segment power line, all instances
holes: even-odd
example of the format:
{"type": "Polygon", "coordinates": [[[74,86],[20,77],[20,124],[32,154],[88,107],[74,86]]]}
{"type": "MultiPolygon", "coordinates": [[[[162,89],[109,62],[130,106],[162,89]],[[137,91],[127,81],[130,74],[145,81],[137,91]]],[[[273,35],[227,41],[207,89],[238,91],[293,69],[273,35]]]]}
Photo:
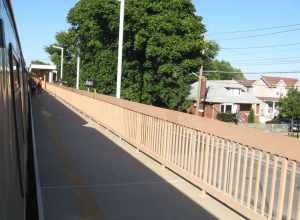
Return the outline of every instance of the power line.
{"type": "Polygon", "coordinates": [[[276,32],[268,33],[253,35],[252,35],[241,37],[228,38],[222,39],[216,39],[220,41],[231,40],[246,39],[248,39],[261,37],[268,36],[273,36],[279,34],[298,31],[300,30],[300,28],[296,28],[298,29],[293,29],[289,30],[281,31],[276,32]]]}
{"type": "Polygon", "coordinates": [[[222,73],[226,74],[227,73],[231,74],[229,73],[237,74],[242,73],[246,75],[256,75],[273,74],[300,74],[300,70],[298,71],[270,71],[254,72],[246,72],[240,71],[242,72],[234,71],[224,71],[210,70],[206,70],[202,72],[207,73],[222,73]]]}
{"type": "Polygon", "coordinates": [[[254,64],[256,63],[250,64],[252,63],[248,64],[250,63],[244,64],[236,64],[239,66],[250,66],[248,65],[255,66],[276,66],[283,65],[300,64],[300,62],[288,62],[284,63],[285,62],[281,63],[260,63],[254,64]]]}
{"type": "Polygon", "coordinates": [[[286,64],[298,64],[300,63],[300,59],[295,59],[293,60],[284,60],[272,61],[272,60],[270,61],[266,60],[256,61],[252,61],[236,62],[234,63],[235,65],[240,64],[250,65],[251,64],[272,64],[274,65],[283,63],[286,64]]]}
{"type": "Polygon", "coordinates": [[[210,34],[209,35],[209,36],[221,34],[235,34],[240,33],[255,32],[267,30],[271,30],[275,29],[291,27],[300,26],[300,24],[291,24],[289,25],[279,26],[275,26],[260,28],[251,29],[239,30],[224,32],[217,32],[210,34]]]}
{"type": "MultiPolygon", "coordinates": [[[[231,57],[236,57],[253,55],[257,56],[257,51],[244,50],[246,51],[244,52],[242,52],[238,50],[228,50],[224,49],[226,50],[221,50],[219,55],[223,53],[224,54],[226,54],[231,57]]],[[[276,54],[284,54],[289,53],[290,55],[291,51],[293,53],[297,52],[294,50],[299,50],[300,48],[299,46],[291,47],[280,48],[276,48],[276,54]]],[[[266,56],[272,54],[270,55],[274,55],[274,49],[272,48],[265,48],[265,49],[260,51],[260,55],[266,56]]]]}
{"type": "MultiPolygon", "coordinates": [[[[236,82],[230,82],[230,85],[234,85],[246,87],[247,89],[247,86],[246,86],[241,82],[238,81],[243,81],[243,79],[240,79],[242,80],[231,78],[233,79],[218,80],[207,80],[208,82],[211,81],[220,81],[219,83],[222,85],[225,85],[225,87],[227,86],[223,83],[225,82],[222,83],[222,81],[235,81],[236,82]]],[[[262,85],[256,84],[255,87],[261,87],[266,88],[267,85],[262,85]]],[[[252,79],[255,81],[261,80],[261,78],[259,79],[252,79]]],[[[254,87],[253,84],[252,86],[254,87]]],[[[246,78],[245,80],[247,80],[246,78]]]]}
{"type": "Polygon", "coordinates": [[[253,61],[251,62],[260,61],[285,61],[300,60],[300,59],[299,55],[298,57],[274,57],[272,58],[268,57],[270,58],[262,57],[255,57],[252,59],[243,59],[239,60],[231,59],[230,60],[234,62],[242,62],[253,61]]]}
{"type": "Polygon", "coordinates": [[[296,42],[298,43],[285,44],[281,44],[267,45],[257,46],[251,47],[235,48],[220,48],[223,50],[240,50],[255,49],[273,48],[283,47],[287,47],[300,45],[300,42],[296,42]]]}

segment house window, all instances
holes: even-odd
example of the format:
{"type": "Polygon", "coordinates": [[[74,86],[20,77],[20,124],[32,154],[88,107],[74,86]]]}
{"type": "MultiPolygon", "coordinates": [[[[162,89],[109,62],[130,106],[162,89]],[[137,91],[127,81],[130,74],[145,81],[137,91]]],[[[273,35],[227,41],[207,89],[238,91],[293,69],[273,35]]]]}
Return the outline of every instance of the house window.
{"type": "Polygon", "coordinates": [[[233,107],[233,105],[231,104],[222,104],[221,107],[221,113],[232,113],[233,107]]]}
{"type": "Polygon", "coordinates": [[[231,113],[232,111],[232,105],[226,105],[226,113],[231,113]]]}
{"type": "Polygon", "coordinates": [[[240,111],[245,112],[250,112],[252,108],[252,105],[250,104],[241,104],[240,107],[240,111]]]}
{"type": "Polygon", "coordinates": [[[231,88],[227,88],[227,89],[231,95],[236,96],[240,96],[242,92],[241,89],[231,88]]]}

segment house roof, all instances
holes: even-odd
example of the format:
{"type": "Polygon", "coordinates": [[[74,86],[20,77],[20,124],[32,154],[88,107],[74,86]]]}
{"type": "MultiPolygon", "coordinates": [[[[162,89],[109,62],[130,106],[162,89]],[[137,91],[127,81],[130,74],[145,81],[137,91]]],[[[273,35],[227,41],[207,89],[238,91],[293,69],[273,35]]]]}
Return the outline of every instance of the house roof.
{"type": "MultiPolygon", "coordinates": [[[[227,103],[248,104],[258,104],[262,102],[254,96],[246,92],[246,87],[245,87],[234,80],[209,80],[211,81],[207,81],[207,95],[205,100],[206,102],[217,103],[227,103]],[[236,89],[240,89],[245,92],[243,92],[238,96],[231,94],[228,90],[228,88],[236,89]]],[[[188,98],[188,99],[193,100],[197,100],[198,88],[198,81],[191,86],[191,89],[190,94],[188,98]]]]}
{"type": "Polygon", "coordinates": [[[269,102],[267,101],[274,102],[279,102],[280,98],[270,97],[256,97],[259,99],[265,102],[269,102]]]}
{"type": "Polygon", "coordinates": [[[254,85],[253,84],[257,81],[255,80],[238,80],[239,83],[246,87],[250,87],[254,85]]]}
{"type": "Polygon", "coordinates": [[[262,102],[254,96],[246,92],[242,92],[240,95],[236,96],[237,95],[233,95],[224,87],[214,86],[210,86],[208,89],[207,93],[206,102],[217,103],[227,103],[246,104],[258,104],[262,102]]]}
{"type": "Polygon", "coordinates": [[[281,81],[282,81],[289,87],[294,87],[295,85],[298,81],[297,79],[293,78],[281,77],[277,77],[263,76],[261,79],[265,82],[268,87],[276,87],[277,84],[281,81]]]}
{"type": "MultiPolygon", "coordinates": [[[[246,90],[246,88],[242,85],[237,82],[238,81],[232,80],[208,80],[206,84],[207,86],[207,88],[211,86],[214,86],[228,88],[233,88],[246,90]]],[[[198,98],[198,89],[199,82],[195,82],[195,83],[191,85],[191,88],[190,93],[188,97],[189,100],[195,100],[195,102],[198,98]]]]}
{"type": "Polygon", "coordinates": [[[212,86],[217,87],[232,88],[246,90],[246,87],[243,85],[234,80],[210,80],[208,81],[207,82],[207,86],[210,87],[212,86]]]}

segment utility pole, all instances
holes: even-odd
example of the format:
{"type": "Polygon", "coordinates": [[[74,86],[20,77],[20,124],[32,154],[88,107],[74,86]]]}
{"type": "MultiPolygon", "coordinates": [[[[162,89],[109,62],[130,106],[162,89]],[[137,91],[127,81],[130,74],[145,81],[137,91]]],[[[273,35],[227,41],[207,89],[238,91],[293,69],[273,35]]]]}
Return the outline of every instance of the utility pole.
{"type": "Polygon", "coordinates": [[[63,80],[63,72],[64,58],[64,48],[62,48],[61,53],[61,75],[60,75],[62,82],[63,80]]]}
{"type": "Polygon", "coordinates": [[[77,72],[76,85],[76,89],[79,90],[80,75],[80,51],[78,48],[77,63],[77,72]]]}
{"type": "MultiPolygon", "coordinates": [[[[201,101],[201,97],[202,83],[203,74],[204,64],[202,63],[200,68],[199,75],[198,74],[199,78],[198,94],[197,107],[197,116],[199,113],[201,101]]],[[[205,47],[202,51],[202,55],[204,56],[205,52],[205,47]]],[[[205,40],[205,35],[204,37],[204,42],[205,40]]]]}
{"type": "Polygon", "coordinates": [[[198,91],[197,106],[197,110],[196,108],[197,116],[200,109],[201,100],[201,96],[202,85],[203,69],[203,65],[201,65],[199,72],[198,79],[199,83],[198,87],[198,91]]]}
{"type": "Polygon", "coordinates": [[[116,96],[119,100],[121,97],[121,87],[122,73],[123,55],[123,42],[124,28],[124,24],[125,6],[125,0],[120,0],[120,15],[119,34],[119,43],[118,54],[118,58],[117,77],[117,81],[116,96]]]}

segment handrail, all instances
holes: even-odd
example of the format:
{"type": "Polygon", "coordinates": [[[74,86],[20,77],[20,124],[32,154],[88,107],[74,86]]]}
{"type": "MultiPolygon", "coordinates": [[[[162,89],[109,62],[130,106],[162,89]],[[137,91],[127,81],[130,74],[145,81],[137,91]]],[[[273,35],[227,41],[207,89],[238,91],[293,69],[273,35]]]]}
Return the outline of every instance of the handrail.
{"type": "Polygon", "coordinates": [[[267,152],[296,161],[300,161],[300,141],[280,134],[268,133],[264,133],[257,129],[240,127],[232,124],[225,123],[215,120],[200,117],[176,111],[171,110],[129,101],[122,99],[117,99],[113,97],[105,95],[92,93],[85,91],[62,86],[61,88],[67,89],[67,90],[102,101],[136,112],[177,124],[179,124],[189,128],[206,132],[228,140],[232,141],[267,152]]]}
{"type": "Polygon", "coordinates": [[[241,214],[250,219],[266,220],[275,219],[300,220],[300,141],[277,134],[267,134],[255,129],[243,128],[170,110],[145,105],[98,94],[86,92],[49,84],[47,88],[49,92],[53,94],[76,109],[87,115],[95,121],[106,127],[137,148],[155,159],[184,178],[188,180],[241,214]]]}

